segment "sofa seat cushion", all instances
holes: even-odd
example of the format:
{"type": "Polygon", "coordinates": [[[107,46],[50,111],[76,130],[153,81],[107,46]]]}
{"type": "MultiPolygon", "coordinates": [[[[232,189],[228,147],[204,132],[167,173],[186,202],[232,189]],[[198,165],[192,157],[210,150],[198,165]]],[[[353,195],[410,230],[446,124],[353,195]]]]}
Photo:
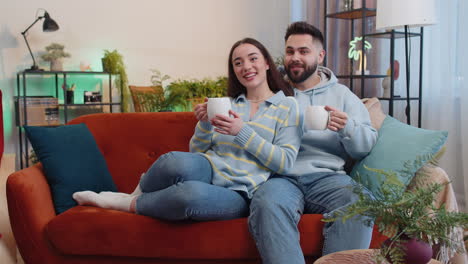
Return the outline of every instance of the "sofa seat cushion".
{"type": "MultiPolygon", "coordinates": [[[[172,222],[162,221],[144,216],[111,210],[84,206],[77,206],[57,216],[47,224],[45,232],[51,243],[59,252],[70,255],[120,256],[171,259],[252,259],[259,258],[255,244],[248,231],[247,218],[223,221],[203,222],[172,222]]],[[[322,242],[322,230],[324,223],[320,220],[323,215],[311,214],[302,217],[299,227],[301,234],[301,245],[306,256],[316,256],[321,254],[322,242]]]]}

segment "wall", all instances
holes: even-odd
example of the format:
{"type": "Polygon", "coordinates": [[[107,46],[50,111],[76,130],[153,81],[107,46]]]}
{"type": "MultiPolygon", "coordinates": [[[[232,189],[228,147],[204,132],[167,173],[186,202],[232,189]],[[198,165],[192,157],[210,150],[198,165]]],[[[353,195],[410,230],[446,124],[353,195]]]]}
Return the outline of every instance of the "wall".
{"type": "Polygon", "coordinates": [[[77,1],[56,1],[52,0],[30,1],[22,0],[10,1],[2,0],[0,12],[0,87],[4,92],[6,154],[17,152],[17,132],[14,123],[13,96],[16,92],[16,73],[32,65],[32,61],[21,33],[33,22],[38,8],[45,8],[60,27],[59,31],[47,33],[42,31],[42,20],[28,31],[28,40],[36,59],[42,68],[48,69],[48,64],[41,62],[40,55],[48,44],[57,42],[65,45],[65,50],[72,54],[71,58],[65,59],[64,66],[65,70],[78,70],[81,60],[90,63],[93,70],[102,70],[100,59],[105,49],[112,50],[116,49],[124,55],[130,84],[141,85],[150,85],[150,69],[158,69],[174,78],[193,78],[214,77],[227,74],[227,56],[232,43],[244,37],[253,37],[259,40],[269,49],[273,56],[281,55],[283,48],[283,35],[289,21],[289,1],[279,0],[199,0],[195,1],[183,0],[150,0],[128,1],[123,0],[77,1]]]}

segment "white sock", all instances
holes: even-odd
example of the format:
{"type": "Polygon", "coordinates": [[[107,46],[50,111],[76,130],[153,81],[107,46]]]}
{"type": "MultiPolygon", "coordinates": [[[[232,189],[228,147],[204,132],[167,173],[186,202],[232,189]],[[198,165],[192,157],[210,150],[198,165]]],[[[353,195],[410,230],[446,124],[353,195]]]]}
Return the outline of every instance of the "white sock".
{"type": "MultiPolygon", "coordinates": [[[[135,189],[130,195],[133,196],[138,196],[142,194],[142,191],[140,187],[140,184],[138,184],[135,189]]],[[[141,177],[140,175],[140,181],[141,179],[144,175],[146,173],[142,173],[141,177]]]]}
{"type": "Polygon", "coordinates": [[[130,196],[130,194],[119,192],[114,192],[106,191],[102,191],[104,192],[100,192],[99,195],[105,196],[114,197],[117,195],[117,196],[126,197],[130,196]]]}
{"type": "Polygon", "coordinates": [[[127,194],[107,192],[106,194],[98,194],[94,192],[90,191],[84,191],[80,192],[75,192],[72,197],[77,201],[79,205],[89,205],[107,209],[120,210],[118,211],[130,212],[130,207],[131,203],[135,197],[127,194]]]}
{"type": "Polygon", "coordinates": [[[138,196],[142,194],[142,192],[139,184],[138,184],[135,189],[130,195],[133,196],[138,196]]]}

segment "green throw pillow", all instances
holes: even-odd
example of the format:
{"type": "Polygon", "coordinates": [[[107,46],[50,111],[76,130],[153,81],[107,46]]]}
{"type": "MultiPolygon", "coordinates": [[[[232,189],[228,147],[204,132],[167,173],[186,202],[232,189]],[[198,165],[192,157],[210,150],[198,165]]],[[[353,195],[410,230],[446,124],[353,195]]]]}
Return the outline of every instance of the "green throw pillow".
{"type": "Polygon", "coordinates": [[[351,175],[356,181],[360,182],[370,190],[375,196],[380,196],[380,185],[386,178],[382,175],[367,169],[364,167],[383,170],[389,172],[395,172],[402,184],[403,182],[402,190],[404,190],[414,176],[416,172],[440,150],[445,143],[449,132],[443,131],[427,130],[407,125],[387,115],[380,129],[376,144],[368,155],[354,166],[351,175]]]}
{"type": "Polygon", "coordinates": [[[78,204],[71,197],[74,192],[86,190],[91,190],[96,192],[105,191],[116,191],[116,187],[108,170],[106,162],[95,141],[93,136],[85,124],[79,124],[75,125],[68,125],[54,128],[46,127],[26,126],[25,129],[30,142],[40,162],[42,163],[46,177],[50,187],[56,213],[59,214],[78,204]]]}

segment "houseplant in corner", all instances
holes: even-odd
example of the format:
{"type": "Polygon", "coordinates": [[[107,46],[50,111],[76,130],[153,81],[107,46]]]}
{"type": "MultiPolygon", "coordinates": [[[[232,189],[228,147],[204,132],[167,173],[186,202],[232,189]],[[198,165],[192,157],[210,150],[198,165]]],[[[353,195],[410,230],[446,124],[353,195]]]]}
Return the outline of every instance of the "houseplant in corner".
{"type": "Polygon", "coordinates": [[[70,54],[64,51],[64,45],[63,45],[56,43],[51,43],[50,45],[46,46],[46,53],[41,56],[41,58],[45,61],[49,61],[50,63],[50,71],[62,71],[63,69],[63,65],[62,58],[65,58],[70,57],[70,54]]]}
{"type": "Polygon", "coordinates": [[[118,74],[120,79],[119,83],[121,96],[122,112],[130,112],[130,105],[131,101],[130,92],[128,86],[128,78],[126,73],[125,66],[123,60],[123,56],[116,50],[111,51],[107,50],[104,50],[104,56],[102,59],[103,71],[109,73],[114,74],[118,74]]]}
{"type": "MultiPolygon", "coordinates": [[[[440,248],[438,257],[442,262],[447,263],[450,252],[463,252],[463,241],[458,241],[454,235],[457,229],[468,227],[468,214],[456,212],[446,212],[444,205],[437,207],[434,204],[435,195],[442,190],[443,184],[431,183],[415,187],[412,191],[404,190],[404,186],[395,172],[369,168],[367,169],[387,178],[380,187],[379,194],[372,198],[359,183],[354,187],[354,191],[358,194],[359,198],[357,202],[343,210],[336,212],[333,217],[322,220],[327,222],[338,221],[345,221],[359,214],[365,222],[372,226],[374,218],[379,231],[389,238],[381,246],[377,261],[385,259],[394,264],[418,263],[417,260],[412,259],[416,249],[409,249],[411,245],[419,246],[423,243],[427,243],[430,247],[436,245],[440,248]]],[[[432,257],[432,249],[427,259],[419,263],[427,263],[432,257]]]]}

